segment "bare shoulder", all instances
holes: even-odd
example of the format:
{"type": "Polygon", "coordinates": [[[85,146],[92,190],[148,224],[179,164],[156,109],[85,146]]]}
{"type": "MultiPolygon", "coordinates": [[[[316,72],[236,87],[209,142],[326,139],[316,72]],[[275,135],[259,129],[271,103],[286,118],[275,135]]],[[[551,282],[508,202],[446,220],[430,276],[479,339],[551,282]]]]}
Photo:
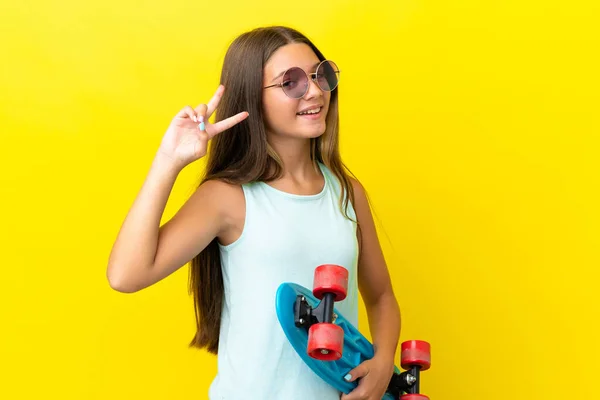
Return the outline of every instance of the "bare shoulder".
{"type": "Polygon", "coordinates": [[[354,193],[355,200],[355,204],[353,204],[358,214],[358,208],[364,208],[366,204],[368,208],[368,203],[365,189],[363,185],[354,177],[350,177],[350,179],[354,193]]]}
{"type": "Polygon", "coordinates": [[[242,194],[240,185],[236,185],[225,182],[221,180],[214,179],[203,182],[197,190],[197,192],[201,192],[204,194],[209,195],[215,200],[226,200],[230,196],[235,196],[236,193],[242,194]]]}
{"type": "Polygon", "coordinates": [[[237,209],[244,205],[244,197],[241,185],[230,184],[221,180],[213,179],[202,183],[197,190],[196,196],[203,197],[208,197],[215,208],[224,217],[228,217],[237,209]]]}
{"type": "Polygon", "coordinates": [[[355,193],[360,191],[364,193],[364,189],[362,184],[355,178],[353,177],[349,177],[350,180],[354,189],[355,193]]]}
{"type": "Polygon", "coordinates": [[[197,195],[203,197],[205,196],[210,198],[210,202],[214,210],[218,211],[221,221],[221,228],[218,234],[219,241],[225,245],[235,241],[243,229],[245,217],[245,199],[241,185],[232,184],[219,180],[210,180],[203,183],[197,190],[197,195]]]}

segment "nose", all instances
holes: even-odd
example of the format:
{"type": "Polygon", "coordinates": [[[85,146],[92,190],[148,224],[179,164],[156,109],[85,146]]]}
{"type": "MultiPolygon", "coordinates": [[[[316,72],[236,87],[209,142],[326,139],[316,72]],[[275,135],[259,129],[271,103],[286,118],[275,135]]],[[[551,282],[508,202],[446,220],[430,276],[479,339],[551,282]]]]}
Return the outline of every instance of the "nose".
{"type": "Polygon", "coordinates": [[[304,96],[304,99],[307,100],[317,97],[319,97],[323,95],[323,91],[322,90],[315,81],[309,77],[309,81],[308,79],[309,84],[308,89],[304,96]]]}

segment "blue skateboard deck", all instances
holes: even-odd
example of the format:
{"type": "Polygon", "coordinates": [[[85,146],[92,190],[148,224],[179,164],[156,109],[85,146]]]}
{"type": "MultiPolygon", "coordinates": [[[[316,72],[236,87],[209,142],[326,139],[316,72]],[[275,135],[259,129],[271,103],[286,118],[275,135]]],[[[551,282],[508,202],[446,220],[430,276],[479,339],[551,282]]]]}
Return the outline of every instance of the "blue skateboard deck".
{"type": "MultiPolygon", "coordinates": [[[[343,379],[349,372],[363,362],[372,358],[374,354],[373,346],[334,306],[334,312],[337,316],[334,323],[342,328],[344,332],[344,339],[342,357],[334,361],[323,361],[313,358],[307,353],[308,337],[308,331],[303,327],[296,327],[295,322],[294,305],[298,295],[304,296],[309,305],[314,308],[321,302],[313,295],[312,291],[300,285],[292,283],[282,283],[277,290],[275,301],[277,317],[284,332],[290,343],[301,358],[317,375],[341,392],[348,394],[358,386],[358,381],[348,382],[343,379]]],[[[396,400],[392,394],[386,393],[381,400],[396,400]]],[[[395,373],[399,374],[401,370],[395,365],[395,373]]]]}

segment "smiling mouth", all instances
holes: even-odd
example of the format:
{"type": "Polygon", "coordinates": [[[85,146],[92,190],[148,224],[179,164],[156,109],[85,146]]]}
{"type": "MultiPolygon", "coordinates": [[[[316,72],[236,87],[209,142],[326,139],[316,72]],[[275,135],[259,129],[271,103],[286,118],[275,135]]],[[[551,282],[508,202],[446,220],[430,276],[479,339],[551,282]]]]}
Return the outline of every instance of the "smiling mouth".
{"type": "Polygon", "coordinates": [[[321,114],[321,109],[322,111],[323,107],[318,107],[320,108],[315,108],[311,110],[306,111],[299,113],[295,114],[298,115],[302,116],[309,115],[307,116],[313,115],[317,115],[321,114]]]}

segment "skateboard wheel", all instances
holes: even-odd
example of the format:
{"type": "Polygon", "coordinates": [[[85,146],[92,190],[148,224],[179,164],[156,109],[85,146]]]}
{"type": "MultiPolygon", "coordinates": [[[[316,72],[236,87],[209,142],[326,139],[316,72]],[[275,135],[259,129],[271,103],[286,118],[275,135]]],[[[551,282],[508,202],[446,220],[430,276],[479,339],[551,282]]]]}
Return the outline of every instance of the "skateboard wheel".
{"type": "Polygon", "coordinates": [[[428,342],[418,340],[409,341],[403,342],[401,346],[401,367],[407,370],[414,366],[420,366],[422,371],[429,369],[431,364],[430,345],[428,342]]]}
{"type": "Polygon", "coordinates": [[[330,323],[319,323],[312,325],[309,329],[307,351],[312,358],[325,361],[334,361],[340,359],[342,355],[344,339],[344,331],[340,326],[330,323]]]}
{"type": "Polygon", "coordinates": [[[347,294],[348,280],[348,270],[343,267],[336,265],[326,264],[316,267],[314,275],[313,293],[320,301],[325,293],[333,293],[335,297],[334,301],[340,301],[345,299],[347,294]]]}
{"type": "Polygon", "coordinates": [[[401,400],[429,400],[429,397],[425,395],[421,394],[405,394],[400,397],[401,400]]]}

